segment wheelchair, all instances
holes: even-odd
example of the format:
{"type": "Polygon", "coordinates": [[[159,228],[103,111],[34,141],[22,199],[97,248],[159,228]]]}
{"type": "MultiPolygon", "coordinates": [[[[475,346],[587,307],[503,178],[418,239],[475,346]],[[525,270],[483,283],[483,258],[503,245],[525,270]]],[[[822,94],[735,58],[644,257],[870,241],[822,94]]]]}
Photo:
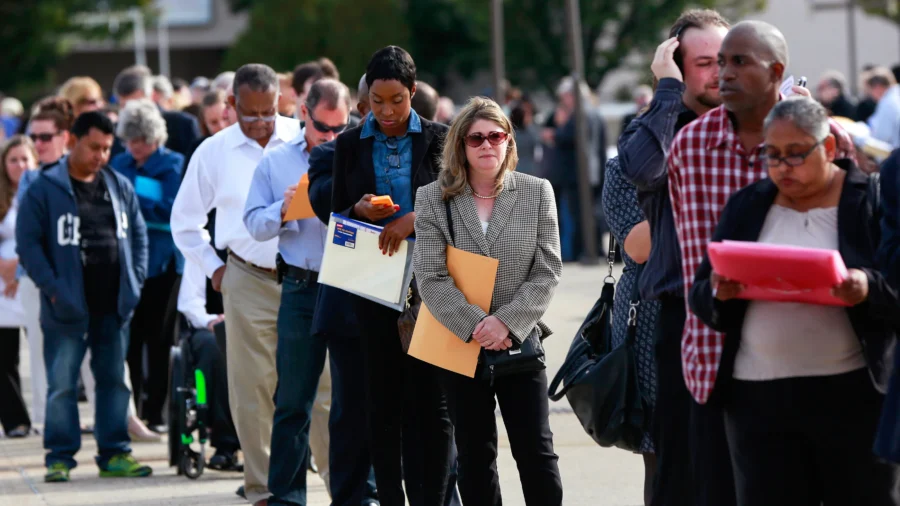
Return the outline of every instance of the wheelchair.
{"type": "Polygon", "coordinates": [[[202,475],[206,466],[206,448],[208,440],[211,414],[207,402],[206,379],[191,351],[190,341],[191,333],[185,331],[179,314],[177,327],[180,338],[179,342],[171,347],[169,361],[169,400],[168,409],[169,431],[168,435],[169,467],[177,467],[177,473],[195,481],[202,475]]]}

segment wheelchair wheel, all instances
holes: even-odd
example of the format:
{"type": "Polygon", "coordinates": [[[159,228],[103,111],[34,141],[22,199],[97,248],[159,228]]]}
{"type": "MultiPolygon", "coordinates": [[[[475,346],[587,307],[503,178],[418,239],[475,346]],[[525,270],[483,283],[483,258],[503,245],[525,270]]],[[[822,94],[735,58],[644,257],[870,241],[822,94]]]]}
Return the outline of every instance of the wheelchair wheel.
{"type": "Polygon", "coordinates": [[[190,479],[195,480],[199,478],[203,473],[205,466],[204,460],[201,454],[193,451],[188,448],[186,452],[181,457],[178,474],[183,474],[190,479]]]}
{"type": "Polygon", "coordinates": [[[182,435],[186,422],[185,403],[183,389],[187,387],[185,358],[179,345],[175,344],[170,351],[169,370],[169,387],[168,392],[169,396],[168,411],[169,432],[168,436],[169,466],[178,466],[178,474],[182,474],[182,468],[181,464],[183,453],[182,435]]]}

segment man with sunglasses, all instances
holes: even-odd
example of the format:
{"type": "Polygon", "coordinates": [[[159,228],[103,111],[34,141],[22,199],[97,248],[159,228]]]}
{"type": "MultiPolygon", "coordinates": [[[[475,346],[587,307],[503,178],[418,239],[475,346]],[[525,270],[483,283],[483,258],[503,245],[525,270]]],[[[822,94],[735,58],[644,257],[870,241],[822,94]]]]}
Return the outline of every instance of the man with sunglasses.
{"type": "Polygon", "coordinates": [[[279,84],[275,70],[260,64],[247,64],[237,70],[229,103],[237,111],[238,122],[206,140],[197,148],[190,162],[172,210],[171,227],[175,243],[187,259],[202,266],[214,289],[222,292],[228,333],[226,359],[231,409],[245,461],[245,494],[251,504],[265,504],[270,494],[267,485],[276,378],[277,319],[281,291],[276,282],[276,257],[278,246],[276,239],[260,242],[250,235],[242,220],[248,189],[251,185],[255,168],[266,155],[296,138],[300,131],[298,120],[277,115],[279,84]],[[211,209],[216,209],[215,232],[215,248],[228,251],[227,263],[222,262],[203,230],[211,209]]]}
{"type": "MultiPolygon", "coordinates": [[[[351,94],[345,85],[335,79],[321,79],[312,85],[299,112],[306,124],[298,136],[265,156],[256,169],[245,206],[243,221],[251,235],[260,242],[277,238],[279,251],[278,276],[282,283],[278,320],[277,367],[278,378],[272,434],[269,478],[270,504],[306,504],[306,472],[311,445],[321,474],[328,486],[328,420],[311,414],[321,380],[326,400],[331,400],[329,368],[325,368],[327,348],[331,348],[335,369],[348,364],[339,362],[347,353],[333,348],[342,343],[329,341],[311,333],[319,285],[317,279],[324,251],[327,227],[316,218],[284,221],[298,188],[298,182],[309,171],[309,154],[312,149],[333,139],[348,126],[351,94]],[[310,444],[312,439],[326,444],[310,444]]],[[[365,426],[342,425],[339,429],[350,430],[350,434],[342,433],[336,426],[335,438],[351,438],[365,426]]],[[[332,402],[334,411],[340,412],[344,399],[335,397],[332,402]]],[[[361,474],[359,483],[352,484],[361,491],[367,475],[361,474]]],[[[366,461],[361,469],[368,469],[366,461]]]]}

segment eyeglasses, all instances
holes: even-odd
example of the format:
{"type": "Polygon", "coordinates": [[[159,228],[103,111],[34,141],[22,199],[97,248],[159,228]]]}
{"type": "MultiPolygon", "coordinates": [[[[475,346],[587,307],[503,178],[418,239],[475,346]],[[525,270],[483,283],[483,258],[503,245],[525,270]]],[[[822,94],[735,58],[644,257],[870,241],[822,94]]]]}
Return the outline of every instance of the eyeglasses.
{"type": "Polygon", "coordinates": [[[54,133],[43,133],[37,134],[33,133],[29,135],[34,143],[43,142],[47,143],[52,141],[55,136],[59,134],[59,132],[54,133]]]}
{"type": "Polygon", "coordinates": [[[239,104],[236,104],[236,110],[239,114],[238,116],[241,122],[246,123],[251,123],[260,121],[267,123],[272,123],[276,121],[277,115],[277,111],[273,111],[274,113],[270,115],[263,115],[263,113],[256,113],[256,115],[245,115],[241,114],[243,111],[239,104]]]}
{"type": "Polygon", "coordinates": [[[762,161],[769,167],[778,167],[783,163],[789,167],[797,167],[803,164],[806,158],[810,155],[826,140],[823,138],[814,144],[806,153],[791,155],[783,157],[767,154],[763,154],[761,157],[762,161]]]}
{"type": "Polygon", "coordinates": [[[341,124],[343,125],[331,126],[327,125],[315,119],[312,114],[312,111],[309,111],[309,118],[315,130],[324,133],[330,132],[336,134],[340,134],[347,128],[348,124],[347,123],[341,124]]]}
{"type": "Polygon", "coordinates": [[[485,135],[481,133],[474,133],[466,136],[464,140],[469,147],[476,148],[481,147],[486,139],[492,146],[500,145],[508,139],[509,135],[508,133],[500,131],[494,131],[485,135]]]}

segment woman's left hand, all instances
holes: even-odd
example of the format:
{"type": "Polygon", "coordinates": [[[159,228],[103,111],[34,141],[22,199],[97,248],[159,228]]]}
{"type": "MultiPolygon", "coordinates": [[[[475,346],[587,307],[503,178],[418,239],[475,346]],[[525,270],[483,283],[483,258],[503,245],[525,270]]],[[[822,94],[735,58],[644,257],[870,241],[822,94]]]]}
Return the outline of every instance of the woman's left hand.
{"type": "Polygon", "coordinates": [[[401,242],[409,237],[414,232],[415,216],[415,212],[411,212],[387,224],[379,237],[379,247],[383,253],[391,256],[399,250],[401,242]]]}
{"type": "Polygon", "coordinates": [[[494,316],[488,316],[477,325],[472,336],[483,348],[493,351],[502,350],[506,350],[512,346],[512,342],[509,336],[509,330],[504,323],[494,316]]]}
{"type": "Polygon", "coordinates": [[[831,294],[852,306],[862,303],[867,299],[869,290],[868,277],[864,271],[857,269],[850,269],[848,272],[848,277],[841,283],[832,288],[831,294]]]}

